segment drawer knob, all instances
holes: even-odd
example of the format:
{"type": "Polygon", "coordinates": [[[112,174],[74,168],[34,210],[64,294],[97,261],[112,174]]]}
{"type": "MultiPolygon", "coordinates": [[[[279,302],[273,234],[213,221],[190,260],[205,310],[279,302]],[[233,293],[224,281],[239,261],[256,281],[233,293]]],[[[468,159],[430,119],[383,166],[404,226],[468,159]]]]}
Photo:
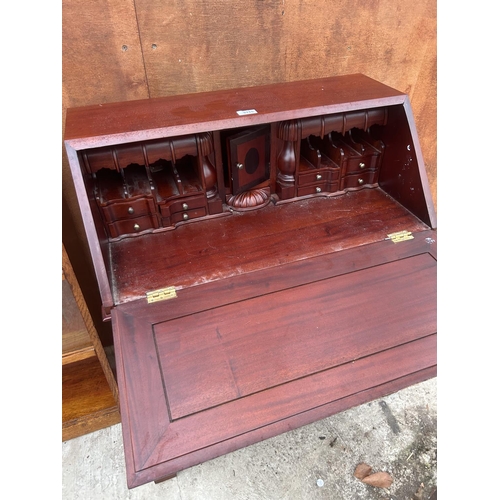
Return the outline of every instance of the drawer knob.
{"type": "Polygon", "coordinates": [[[182,206],[183,210],[187,210],[189,207],[187,203],[183,203],[182,206]]]}
{"type": "Polygon", "coordinates": [[[321,188],[320,187],[316,187],[316,192],[319,193],[321,192],[321,188]]]}
{"type": "Polygon", "coordinates": [[[139,224],[135,223],[137,224],[133,224],[135,225],[133,226],[135,231],[138,231],[140,228],[139,224]]]}
{"type": "Polygon", "coordinates": [[[238,169],[243,169],[243,164],[241,163],[237,163],[236,166],[238,169]]]}
{"type": "Polygon", "coordinates": [[[322,175],[321,174],[317,174],[316,177],[317,180],[321,180],[322,179],[322,175]]]}
{"type": "Polygon", "coordinates": [[[134,214],[134,210],[133,207],[129,207],[128,209],[128,213],[130,214],[134,214]]]}
{"type": "Polygon", "coordinates": [[[365,164],[364,162],[360,162],[359,164],[359,168],[361,169],[365,168],[365,164]]]}
{"type": "Polygon", "coordinates": [[[360,184],[360,185],[364,184],[364,180],[360,178],[358,180],[358,184],[360,184]]]}
{"type": "Polygon", "coordinates": [[[183,219],[186,220],[188,220],[189,219],[189,215],[186,213],[183,214],[183,219]]]}

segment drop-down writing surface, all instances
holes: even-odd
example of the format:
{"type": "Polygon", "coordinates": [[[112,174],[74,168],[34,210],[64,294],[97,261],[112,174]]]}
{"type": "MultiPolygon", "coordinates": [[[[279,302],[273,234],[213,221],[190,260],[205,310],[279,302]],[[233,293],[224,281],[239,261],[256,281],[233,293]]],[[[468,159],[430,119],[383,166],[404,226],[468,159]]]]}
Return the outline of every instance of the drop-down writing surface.
{"type": "MultiPolygon", "coordinates": [[[[391,381],[420,371],[428,377],[428,370],[435,366],[434,337],[436,330],[436,260],[432,255],[419,250],[421,244],[412,240],[401,244],[417,245],[416,255],[386,263],[380,250],[374,250],[382,260],[380,264],[307,283],[295,273],[280,290],[259,296],[247,292],[250,298],[233,302],[226,294],[220,294],[221,305],[156,323],[157,311],[148,319],[144,311],[140,321],[131,318],[127,326],[115,321],[121,349],[117,355],[123,367],[127,390],[124,400],[124,419],[133,429],[129,437],[134,444],[127,448],[134,458],[136,479],[147,473],[142,470],[159,463],[171,469],[182,455],[230,442],[238,436],[309,411],[309,405],[320,406],[391,381]],[[414,351],[414,359],[408,361],[407,354],[414,351]],[[353,373],[359,380],[350,379],[353,373]]],[[[177,300],[182,310],[182,290],[179,297],[165,302],[163,308],[174,308],[177,300]]],[[[295,264],[307,267],[308,261],[295,264]]]]}
{"type": "Polygon", "coordinates": [[[155,325],[154,333],[171,416],[174,420],[211,407],[273,387],[394,346],[394,342],[403,343],[436,331],[434,303],[436,299],[435,291],[428,287],[435,275],[436,262],[428,253],[412,258],[301,286],[256,298],[155,325]],[[401,333],[396,337],[390,333],[394,324],[398,325],[401,333]],[[414,293],[422,287],[421,295],[414,293]]]}

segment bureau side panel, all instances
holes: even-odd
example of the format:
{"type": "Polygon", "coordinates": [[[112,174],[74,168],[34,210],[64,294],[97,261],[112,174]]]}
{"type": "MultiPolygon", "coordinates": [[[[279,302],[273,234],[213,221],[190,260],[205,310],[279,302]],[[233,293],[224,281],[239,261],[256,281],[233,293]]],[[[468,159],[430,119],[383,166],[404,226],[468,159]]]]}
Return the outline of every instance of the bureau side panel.
{"type": "Polygon", "coordinates": [[[384,155],[379,177],[379,184],[381,188],[421,220],[432,228],[436,228],[437,224],[435,212],[422,154],[409,101],[407,99],[404,104],[388,107],[389,117],[385,126],[375,130],[375,134],[382,140],[385,145],[384,155]]]}
{"type": "Polygon", "coordinates": [[[103,309],[107,309],[113,306],[113,299],[110,286],[110,280],[108,276],[109,262],[109,243],[103,235],[98,234],[103,231],[98,231],[94,222],[93,211],[87,192],[87,188],[84,182],[77,152],[67,144],[66,149],[78,201],[89,246],[101,297],[103,309]]]}

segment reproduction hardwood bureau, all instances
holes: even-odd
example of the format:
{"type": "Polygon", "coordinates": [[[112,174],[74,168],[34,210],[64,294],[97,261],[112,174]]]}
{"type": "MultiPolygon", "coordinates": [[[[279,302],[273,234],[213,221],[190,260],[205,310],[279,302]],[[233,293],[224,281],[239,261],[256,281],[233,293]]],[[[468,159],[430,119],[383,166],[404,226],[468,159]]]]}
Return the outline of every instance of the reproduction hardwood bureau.
{"type": "Polygon", "coordinates": [[[313,80],[74,108],[67,111],[65,143],[101,295],[104,319],[112,321],[128,484],[129,488],[175,475],[179,470],[395,391],[436,375],[436,219],[408,96],[361,74],[313,80]]]}

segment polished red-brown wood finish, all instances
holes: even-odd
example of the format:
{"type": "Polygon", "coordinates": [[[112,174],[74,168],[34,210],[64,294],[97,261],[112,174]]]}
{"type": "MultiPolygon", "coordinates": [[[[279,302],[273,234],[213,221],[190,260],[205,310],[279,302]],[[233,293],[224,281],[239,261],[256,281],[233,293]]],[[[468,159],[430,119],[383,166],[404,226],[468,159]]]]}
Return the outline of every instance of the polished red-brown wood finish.
{"type": "Polygon", "coordinates": [[[113,311],[120,359],[127,361],[119,366],[119,381],[127,389],[128,403],[122,407],[126,445],[139,470],[128,479],[138,483],[174,473],[181,463],[183,467],[237,448],[241,441],[249,443],[257,436],[272,436],[278,429],[290,429],[329,414],[329,406],[350,407],[349,397],[360,403],[391,391],[383,386],[404,388],[408,376],[415,382],[435,375],[435,305],[436,261],[432,253],[435,242],[428,243],[428,232],[423,232],[403,249],[388,241],[373,244],[345,252],[342,256],[336,253],[301,261],[289,266],[254,273],[251,278],[243,275],[178,291],[176,303],[158,303],[147,309],[136,301],[118,307],[113,311]],[[364,263],[357,271],[352,270],[353,262],[364,263]]]}
{"type": "Polygon", "coordinates": [[[174,475],[179,470],[397,390],[436,375],[436,274],[437,252],[436,219],[408,96],[360,74],[340,77],[86,107],[67,111],[66,146],[102,298],[104,320],[112,319],[128,484],[130,488],[174,475]],[[176,291],[172,299],[149,303],[146,293],[166,288],[176,291]],[[406,233],[400,240],[391,238],[392,233],[406,233]]]}

